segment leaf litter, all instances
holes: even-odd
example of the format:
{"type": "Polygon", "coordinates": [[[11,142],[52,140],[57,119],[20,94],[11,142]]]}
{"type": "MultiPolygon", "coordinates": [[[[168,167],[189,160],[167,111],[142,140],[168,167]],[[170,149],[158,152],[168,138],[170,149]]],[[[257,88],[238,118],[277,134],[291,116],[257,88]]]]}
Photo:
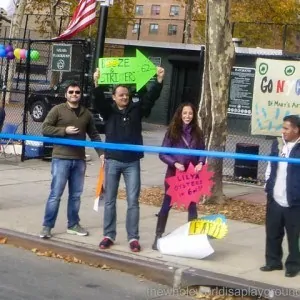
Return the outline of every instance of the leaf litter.
{"type": "MultiPolygon", "coordinates": [[[[218,204],[211,204],[207,203],[198,205],[198,211],[200,215],[221,214],[225,215],[228,219],[261,225],[265,224],[266,208],[264,204],[259,204],[241,200],[237,200],[229,198],[225,198],[224,203],[218,204]]],[[[139,201],[144,204],[159,207],[161,206],[164,195],[164,188],[155,186],[153,187],[142,188],[139,201]]],[[[118,193],[118,199],[122,200],[126,200],[126,192],[124,189],[120,189],[118,193]]],[[[184,211],[184,209],[174,206],[173,209],[184,211]]]]}
{"type": "Polygon", "coordinates": [[[96,264],[88,263],[74,256],[70,255],[61,255],[54,252],[50,250],[42,251],[36,248],[32,248],[31,251],[32,252],[36,254],[38,256],[53,258],[59,259],[63,260],[68,263],[82,264],[101,269],[107,271],[111,269],[110,267],[104,264],[103,265],[99,264],[96,264]]]}

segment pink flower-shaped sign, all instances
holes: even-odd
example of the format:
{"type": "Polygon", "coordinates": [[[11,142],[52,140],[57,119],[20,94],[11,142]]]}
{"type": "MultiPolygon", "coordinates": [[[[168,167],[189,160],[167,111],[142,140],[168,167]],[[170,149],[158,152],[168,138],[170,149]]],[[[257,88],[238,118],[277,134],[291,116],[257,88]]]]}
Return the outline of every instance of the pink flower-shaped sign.
{"type": "Polygon", "coordinates": [[[191,202],[199,203],[201,196],[205,195],[210,196],[211,194],[211,190],[214,184],[212,180],[214,173],[208,170],[208,166],[205,164],[200,172],[196,173],[194,167],[191,163],[187,170],[183,172],[176,169],[176,175],[165,179],[169,186],[167,193],[171,198],[171,205],[177,204],[179,207],[183,206],[187,209],[191,202]]]}

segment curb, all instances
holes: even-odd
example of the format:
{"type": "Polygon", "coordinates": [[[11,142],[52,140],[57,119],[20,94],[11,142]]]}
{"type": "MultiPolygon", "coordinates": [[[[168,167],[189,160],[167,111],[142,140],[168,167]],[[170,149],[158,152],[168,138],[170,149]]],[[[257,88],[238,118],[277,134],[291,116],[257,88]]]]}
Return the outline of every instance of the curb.
{"type": "Polygon", "coordinates": [[[181,285],[184,286],[220,287],[222,293],[226,296],[240,296],[241,298],[249,296],[253,296],[257,299],[287,300],[288,299],[293,300],[300,299],[300,289],[297,290],[280,286],[277,286],[257,281],[243,279],[223,274],[197,269],[190,268],[183,271],[181,279],[181,285]],[[224,287],[227,287],[227,292],[224,287]]]}
{"type": "Polygon", "coordinates": [[[146,260],[110,252],[93,250],[80,246],[66,243],[54,240],[44,240],[32,235],[22,233],[6,229],[0,229],[0,237],[8,238],[6,244],[11,245],[29,250],[36,248],[40,251],[50,251],[63,256],[72,256],[88,264],[106,265],[113,269],[128,273],[137,276],[143,274],[146,279],[165,285],[172,287],[174,291],[191,287],[199,286],[204,287],[206,293],[210,293],[210,287],[220,287],[225,296],[260,296],[264,299],[284,300],[287,299],[300,299],[300,290],[295,290],[251,280],[241,279],[240,278],[213,272],[172,264],[157,260],[146,260]]]}
{"type": "Polygon", "coordinates": [[[62,256],[72,256],[88,264],[99,265],[106,265],[113,269],[128,273],[137,276],[143,274],[146,279],[169,286],[173,286],[173,281],[177,268],[172,265],[151,261],[149,262],[144,260],[106,251],[93,250],[80,246],[57,241],[53,239],[44,239],[31,235],[0,228],[0,237],[8,238],[6,244],[11,245],[29,250],[35,248],[42,252],[51,251],[62,256]]]}

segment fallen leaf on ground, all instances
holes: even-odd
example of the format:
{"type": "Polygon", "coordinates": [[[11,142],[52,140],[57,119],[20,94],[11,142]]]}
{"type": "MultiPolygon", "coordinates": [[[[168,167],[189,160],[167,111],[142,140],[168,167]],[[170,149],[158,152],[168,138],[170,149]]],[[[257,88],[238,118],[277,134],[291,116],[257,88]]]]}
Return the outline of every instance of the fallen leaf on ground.
{"type": "MultiPolygon", "coordinates": [[[[219,213],[224,214],[228,219],[235,220],[261,225],[265,224],[265,218],[266,210],[264,204],[260,204],[239,200],[235,200],[228,198],[226,198],[223,204],[209,204],[207,203],[198,205],[198,211],[200,215],[218,214],[219,213]]],[[[164,189],[161,187],[157,187],[153,186],[155,187],[143,188],[141,189],[140,202],[141,203],[153,206],[160,207],[162,203],[164,195],[164,189]]],[[[118,199],[122,200],[126,200],[126,192],[124,189],[120,189],[118,193],[118,199]]],[[[174,205],[173,209],[184,211],[184,208],[178,208],[174,205]]]]}
{"type": "Polygon", "coordinates": [[[101,269],[105,270],[109,270],[110,268],[110,267],[104,264],[104,265],[101,266],[101,269]]]}
{"type": "Polygon", "coordinates": [[[7,242],[7,237],[0,237],[0,244],[6,244],[7,242]]]}

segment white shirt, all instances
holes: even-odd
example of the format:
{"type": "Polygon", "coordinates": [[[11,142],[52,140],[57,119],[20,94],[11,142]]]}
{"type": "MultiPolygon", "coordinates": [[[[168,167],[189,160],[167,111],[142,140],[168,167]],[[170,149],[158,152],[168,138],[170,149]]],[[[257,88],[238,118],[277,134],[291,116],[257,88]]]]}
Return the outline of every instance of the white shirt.
{"type": "MultiPolygon", "coordinates": [[[[284,207],[289,207],[287,199],[286,190],[287,165],[289,163],[285,162],[278,162],[277,172],[276,177],[273,193],[274,200],[281,206],[284,207]]],[[[281,158],[282,157],[288,158],[292,149],[297,142],[298,141],[294,142],[291,142],[285,143],[280,154],[281,158]]],[[[268,162],[268,164],[266,172],[266,180],[269,178],[270,174],[271,167],[270,166],[270,162],[268,162]]]]}

